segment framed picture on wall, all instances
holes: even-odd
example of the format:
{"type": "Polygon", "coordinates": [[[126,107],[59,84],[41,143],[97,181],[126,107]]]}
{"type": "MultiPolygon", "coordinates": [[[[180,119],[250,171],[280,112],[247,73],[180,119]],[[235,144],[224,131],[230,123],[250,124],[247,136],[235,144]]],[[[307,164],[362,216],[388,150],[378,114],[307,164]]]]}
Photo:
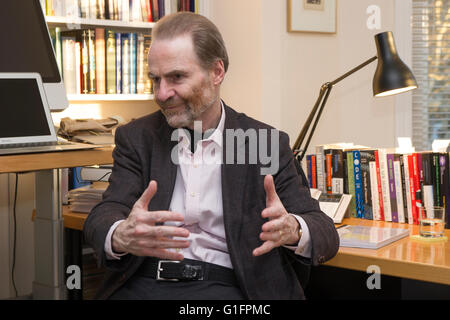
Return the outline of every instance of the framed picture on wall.
{"type": "Polygon", "coordinates": [[[337,7],[337,0],[287,0],[287,28],[289,32],[306,32],[329,33],[336,33],[337,17],[336,19],[337,7]]]}

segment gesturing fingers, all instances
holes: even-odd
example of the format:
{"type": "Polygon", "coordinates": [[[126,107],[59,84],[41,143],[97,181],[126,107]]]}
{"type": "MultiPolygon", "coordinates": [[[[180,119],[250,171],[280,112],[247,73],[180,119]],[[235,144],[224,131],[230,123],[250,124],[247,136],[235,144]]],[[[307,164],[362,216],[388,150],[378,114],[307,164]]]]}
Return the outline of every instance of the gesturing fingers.
{"type": "Polygon", "coordinates": [[[157,182],[153,180],[151,180],[148,186],[139,199],[136,201],[134,206],[137,207],[141,208],[146,210],[151,200],[156,193],[157,191],[157,182]]]}

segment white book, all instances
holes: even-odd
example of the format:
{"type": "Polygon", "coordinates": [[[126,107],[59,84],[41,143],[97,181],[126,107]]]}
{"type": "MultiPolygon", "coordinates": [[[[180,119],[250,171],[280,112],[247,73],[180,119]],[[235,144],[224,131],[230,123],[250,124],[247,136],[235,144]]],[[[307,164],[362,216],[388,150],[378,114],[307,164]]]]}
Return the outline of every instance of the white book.
{"type": "Polygon", "coordinates": [[[404,207],[402,187],[401,174],[401,170],[400,161],[394,161],[394,176],[395,180],[396,196],[397,204],[398,218],[398,222],[401,223],[405,223],[405,216],[404,207]]]}
{"type": "Polygon", "coordinates": [[[76,90],[76,94],[81,94],[81,45],[79,42],[75,42],[75,64],[76,90]]]}
{"type": "Polygon", "coordinates": [[[409,224],[413,224],[413,223],[411,200],[409,176],[408,155],[403,155],[403,161],[404,167],[403,165],[404,172],[405,186],[405,190],[407,202],[407,207],[408,213],[407,215],[409,224]]]}
{"type": "Polygon", "coordinates": [[[62,67],[64,83],[67,94],[73,94],[77,93],[76,76],[76,68],[75,45],[75,38],[69,37],[62,37],[61,41],[62,43],[62,53],[63,65],[62,67]]]}
{"type": "Polygon", "coordinates": [[[370,177],[372,204],[373,216],[373,220],[380,220],[381,218],[379,199],[378,186],[377,176],[376,163],[375,161],[370,161],[369,164],[370,173],[370,177]]]}
{"type": "Polygon", "coordinates": [[[390,199],[389,184],[388,172],[387,161],[387,151],[384,149],[379,149],[378,152],[379,161],[380,173],[383,201],[384,215],[384,221],[392,221],[392,216],[390,199]]]}

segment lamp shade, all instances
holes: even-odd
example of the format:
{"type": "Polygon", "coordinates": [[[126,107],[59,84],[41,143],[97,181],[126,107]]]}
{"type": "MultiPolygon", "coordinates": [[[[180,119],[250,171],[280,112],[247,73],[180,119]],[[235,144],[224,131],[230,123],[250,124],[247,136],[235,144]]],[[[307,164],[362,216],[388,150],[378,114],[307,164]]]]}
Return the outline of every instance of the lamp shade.
{"type": "Polygon", "coordinates": [[[417,88],[417,83],[413,74],[407,65],[399,57],[396,49],[392,32],[384,32],[375,35],[375,39],[377,51],[378,63],[373,80],[373,96],[385,96],[408,91],[417,88]]]}

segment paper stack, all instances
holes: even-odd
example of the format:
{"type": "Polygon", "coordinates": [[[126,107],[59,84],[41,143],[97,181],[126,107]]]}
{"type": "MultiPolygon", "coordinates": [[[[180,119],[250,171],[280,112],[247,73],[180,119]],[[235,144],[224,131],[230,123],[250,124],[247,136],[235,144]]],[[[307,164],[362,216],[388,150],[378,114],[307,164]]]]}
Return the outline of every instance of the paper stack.
{"type": "Polygon", "coordinates": [[[108,182],[95,182],[90,185],[70,190],[68,195],[69,201],[69,207],[71,211],[76,212],[89,213],[95,205],[96,205],[102,200],[102,196],[104,192],[108,186],[108,182]]]}

